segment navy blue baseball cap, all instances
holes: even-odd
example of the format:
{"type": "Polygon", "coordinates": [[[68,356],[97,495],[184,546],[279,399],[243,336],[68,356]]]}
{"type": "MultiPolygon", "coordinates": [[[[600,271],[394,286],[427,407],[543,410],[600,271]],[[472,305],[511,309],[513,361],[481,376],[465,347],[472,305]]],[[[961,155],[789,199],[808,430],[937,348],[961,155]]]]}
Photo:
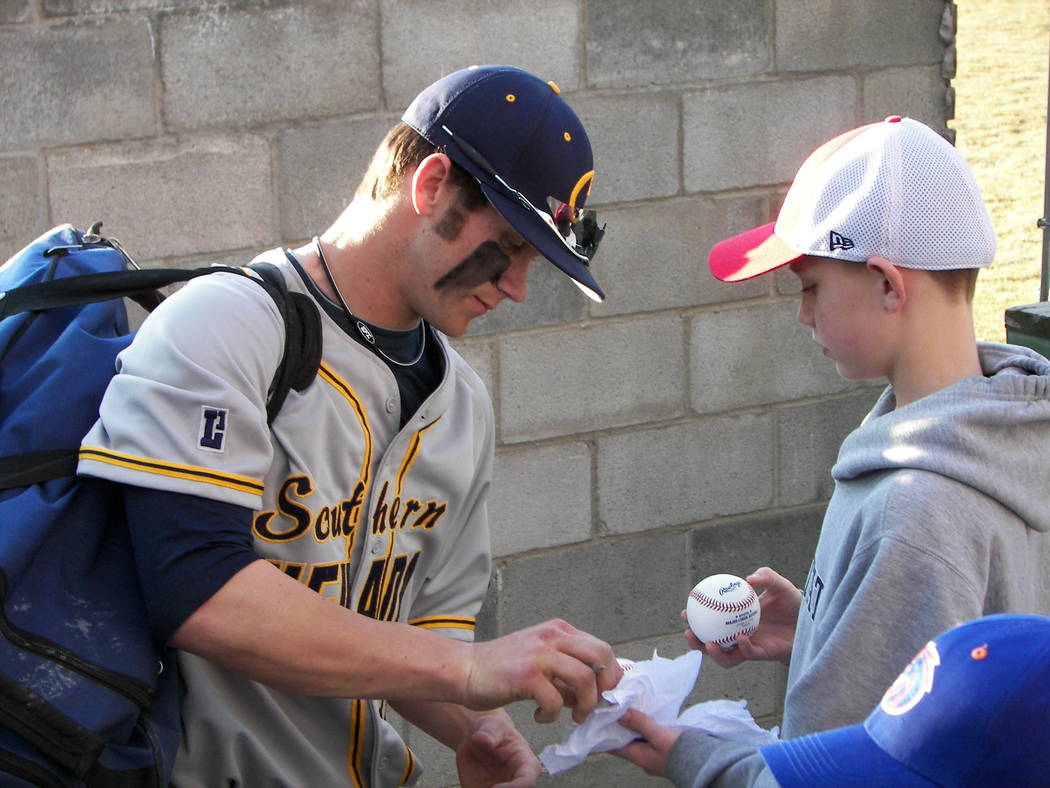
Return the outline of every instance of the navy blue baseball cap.
{"type": "Polygon", "coordinates": [[[488,200],[530,245],[565,273],[589,296],[599,302],[606,297],[588,268],[605,229],[598,226],[595,211],[583,209],[594,177],[592,150],[586,131],[553,82],[547,82],[516,67],[489,65],[458,70],[424,89],[405,111],[402,120],[476,178],[488,200]]]}
{"type": "Polygon", "coordinates": [[[1047,786],[1050,779],[1050,617],[1002,614],[984,617],[953,628],[926,645],[901,674],[865,722],[763,747],[761,753],[782,788],[893,786],[1047,786]]]}

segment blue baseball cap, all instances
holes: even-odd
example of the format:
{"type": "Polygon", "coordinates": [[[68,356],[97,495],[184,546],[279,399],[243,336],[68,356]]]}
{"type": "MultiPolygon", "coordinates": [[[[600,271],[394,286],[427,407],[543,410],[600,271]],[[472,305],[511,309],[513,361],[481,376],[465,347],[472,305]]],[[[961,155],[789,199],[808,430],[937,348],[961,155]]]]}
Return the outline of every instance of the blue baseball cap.
{"type": "Polygon", "coordinates": [[[488,200],[528,243],[566,274],[589,296],[600,303],[606,297],[588,268],[605,229],[598,226],[595,212],[584,208],[594,175],[592,151],[586,131],[553,82],[547,82],[516,67],[489,65],[458,70],[424,89],[405,110],[402,120],[476,178],[488,200]]]}
{"type": "Polygon", "coordinates": [[[842,787],[882,785],[903,786],[1047,786],[1050,780],[1050,617],[1002,614],[984,617],[948,630],[921,650],[887,691],[880,704],[863,723],[764,746],[760,752],[782,788],[842,787]]]}

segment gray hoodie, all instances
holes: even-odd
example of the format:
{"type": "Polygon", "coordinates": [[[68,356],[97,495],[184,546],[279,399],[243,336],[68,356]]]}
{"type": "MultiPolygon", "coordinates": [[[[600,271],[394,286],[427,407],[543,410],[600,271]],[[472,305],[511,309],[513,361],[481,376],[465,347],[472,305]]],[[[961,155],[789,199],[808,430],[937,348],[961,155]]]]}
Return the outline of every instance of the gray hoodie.
{"type": "Polygon", "coordinates": [[[845,439],[831,473],[836,483],[806,584],[789,671],[782,733],[787,739],[863,720],[909,660],[930,640],[956,623],[998,612],[1050,614],[1050,583],[1045,582],[1050,556],[1050,361],[1026,348],[980,342],[978,348],[985,377],[970,377],[896,410],[892,387],[885,391],[861,425],[845,439]]]}
{"type": "MultiPolygon", "coordinates": [[[[924,644],[955,624],[996,612],[1050,614],[1050,361],[1027,348],[979,342],[978,348],[985,377],[970,377],[896,410],[892,386],[885,391],[861,425],[843,441],[832,475],[836,482],[804,591],[789,672],[782,735],[790,738],[862,721],[878,703],[886,689],[924,644]]],[[[727,742],[725,754],[708,736],[681,736],[671,756],[672,777],[678,785],[763,785],[770,778],[759,756],[727,742]],[[734,768],[736,779],[710,768],[696,772],[697,760],[734,768]]]]}

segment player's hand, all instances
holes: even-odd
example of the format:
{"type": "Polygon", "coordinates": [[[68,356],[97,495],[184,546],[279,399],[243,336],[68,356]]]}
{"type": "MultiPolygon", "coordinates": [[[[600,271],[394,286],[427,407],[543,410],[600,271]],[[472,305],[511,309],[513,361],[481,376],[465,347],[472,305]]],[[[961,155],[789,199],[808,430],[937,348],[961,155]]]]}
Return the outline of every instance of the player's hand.
{"type": "Polygon", "coordinates": [[[716,643],[701,643],[687,627],[685,635],[691,646],[701,650],[715,662],[723,667],[733,667],[749,660],[785,660],[791,656],[797,620],[801,603],[801,592],[788,580],[768,567],[761,567],[744,579],[756,589],[763,589],[758,597],[760,608],[760,624],[752,636],[740,636],[735,647],[727,651],[716,643]]]}
{"type": "Polygon", "coordinates": [[[477,727],[467,736],[456,750],[456,761],[460,784],[464,788],[526,788],[536,785],[542,771],[540,763],[525,740],[513,725],[505,714],[479,716],[477,727]]]}
{"type": "Polygon", "coordinates": [[[563,705],[572,708],[572,718],[579,724],[596,707],[602,693],[616,686],[622,675],[622,670],[608,644],[560,620],[551,620],[495,640],[473,644],[463,705],[476,709],[496,708],[518,700],[532,699],[539,705],[534,715],[537,722],[551,722],[556,720],[563,705]]]}
{"type": "Polygon", "coordinates": [[[651,775],[659,777],[667,777],[667,763],[670,751],[681,732],[657,724],[651,717],[636,709],[629,709],[619,720],[620,725],[638,734],[641,738],[621,748],[611,751],[611,754],[632,762],[651,775]]]}

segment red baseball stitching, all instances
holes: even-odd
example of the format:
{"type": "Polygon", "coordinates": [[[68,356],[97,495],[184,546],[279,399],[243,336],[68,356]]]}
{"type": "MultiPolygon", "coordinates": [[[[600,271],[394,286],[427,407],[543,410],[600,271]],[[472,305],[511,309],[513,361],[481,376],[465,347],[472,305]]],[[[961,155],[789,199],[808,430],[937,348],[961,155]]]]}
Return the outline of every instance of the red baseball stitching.
{"type": "Polygon", "coordinates": [[[723,601],[714,599],[694,589],[690,592],[690,596],[700,604],[710,608],[719,612],[739,612],[748,608],[756,598],[753,589],[745,599],[734,603],[727,603],[723,601]]]}
{"type": "Polygon", "coordinates": [[[738,638],[742,635],[750,637],[756,630],[758,628],[753,626],[740,630],[733,634],[714,641],[717,645],[728,645],[731,643],[735,643],[738,638]]]}

